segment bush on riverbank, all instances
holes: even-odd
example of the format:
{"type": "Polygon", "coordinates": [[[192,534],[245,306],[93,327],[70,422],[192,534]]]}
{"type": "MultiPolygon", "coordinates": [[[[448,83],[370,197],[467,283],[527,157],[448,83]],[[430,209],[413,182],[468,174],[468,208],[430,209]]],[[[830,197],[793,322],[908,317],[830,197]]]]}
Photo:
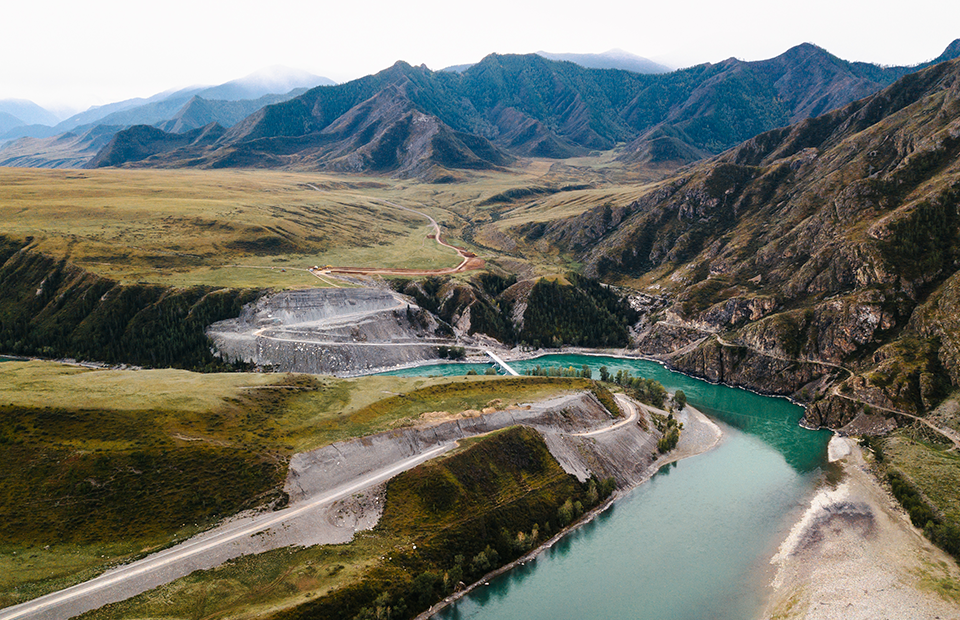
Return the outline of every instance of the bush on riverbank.
{"type": "Polygon", "coordinates": [[[667,392],[663,385],[658,381],[637,376],[633,377],[629,370],[620,370],[613,377],[613,381],[624,388],[628,395],[639,401],[657,408],[663,409],[667,399],[667,392]]]}
{"type": "Polygon", "coordinates": [[[657,429],[662,433],[662,437],[658,441],[657,447],[659,452],[663,454],[675,448],[679,440],[683,424],[678,422],[671,413],[666,416],[654,413],[652,416],[657,429]]]}

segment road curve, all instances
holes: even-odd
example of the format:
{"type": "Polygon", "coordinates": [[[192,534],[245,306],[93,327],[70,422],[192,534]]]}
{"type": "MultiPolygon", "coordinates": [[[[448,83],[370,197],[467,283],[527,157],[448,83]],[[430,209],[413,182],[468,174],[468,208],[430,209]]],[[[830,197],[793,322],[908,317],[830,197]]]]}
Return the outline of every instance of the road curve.
{"type": "Polygon", "coordinates": [[[621,394],[615,394],[614,396],[622,408],[630,413],[624,420],[609,426],[599,429],[591,431],[571,434],[574,436],[583,437],[594,436],[610,432],[617,429],[634,422],[637,418],[638,414],[638,408],[632,400],[621,394]]]}

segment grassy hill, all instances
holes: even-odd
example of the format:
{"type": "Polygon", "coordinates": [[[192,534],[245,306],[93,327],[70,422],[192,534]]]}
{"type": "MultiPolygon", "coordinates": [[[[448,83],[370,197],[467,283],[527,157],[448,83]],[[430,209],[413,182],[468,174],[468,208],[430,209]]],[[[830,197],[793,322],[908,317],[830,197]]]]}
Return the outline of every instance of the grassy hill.
{"type": "Polygon", "coordinates": [[[433,231],[425,219],[371,200],[393,184],[369,179],[267,172],[115,171],[61,171],[0,169],[0,234],[24,242],[32,250],[68,260],[86,270],[125,284],[146,283],[176,286],[205,285],[236,288],[323,286],[323,282],[302,270],[312,265],[387,266],[434,268],[455,266],[459,261],[455,253],[426,240],[433,231]]]}

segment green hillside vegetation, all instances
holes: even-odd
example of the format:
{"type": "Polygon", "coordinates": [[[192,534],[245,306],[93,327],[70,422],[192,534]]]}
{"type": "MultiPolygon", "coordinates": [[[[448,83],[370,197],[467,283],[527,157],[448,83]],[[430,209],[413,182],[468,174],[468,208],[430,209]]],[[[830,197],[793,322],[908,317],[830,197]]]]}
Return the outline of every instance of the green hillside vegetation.
{"type": "Polygon", "coordinates": [[[10,604],[90,578],[110,564],[165,546],[244,508],[286,502],[281,489],[290,455],[339,440],[382,431],[413,422],[424,411],[480,409],[497,400],[500,407],[591,387],[588,380],[558,379],[368,377],[346,380],[299,375],[229,374],[199,374],[176,370],[134,371],[94,371],[46,362],[0,362],[0,518],[5,524],[0,540],[0,603],[10,604]]]}
{"type": "Polygon", "coordinates": [[[215,321],[238,316],[243,306],[259,297],[259,291],[218,289],[208,286],[198,286],[181,289],[145,284],[121,285],[54,258],[30,251],[9,252],[16,246],[8,241],[0,270],[0,350],[16,355],[82,359],[117,364],[131,364],[149,367],[169,367],[212,370],[226,367],[212,354],[205,328],[215,321]]]}
{"type": "MultiPolygon", "coordinates": [[[[604,285],[598,280],[572,273],[562,277],[550,276],[531,281],[519,282],[516,276],[505,277],[495,273],[484,273],[468,278],[433,277],[423,280],[396,279],[392,282],[395,289],[414,298],[420,307],[433,313],[448,326],[460,323],[469,316],[468,332],[485,334],[509,345],[518,343],[538,347],[557,347],[564,345],[599,347],[623,347],[629,344],[628,327],[638,320],[639,314],[632,308],[622,292],[604,285]],[[522,316],[523,329],[518,332],[514,312],[518,299],[513,290],[518,284],[530,287],[529,294],[518,293],[519,297],[526,306],[522,316]]],[[[452,328],[444,326],[447,333],[452,333],[452,328]]]]}
{"type": "MultiPolygon", "coordinates": [[[[873,452],[879,475],[887,481],[894,495],[907,512],[913,524],[924,532],[925,536],[955,558],[960,559],[960,497],[956,491],[960,486],[960,458],[953,449],[953,444],[919,422],[899,430],[886,437],[866,439],[866,444],[873,452]]],[[[955,393],[934,414],[937,422],[954,428],[960,425],[960,393],[955,393]]]]}
{"type": "Polygon", "coordinates": [[[83,616],[92,619],[148,617],[191,618],[202,608],[206,618],[241,617],[258,614],[273,618],[411,618],[457,588],[460,582],[470,583],[491,570],[522,555],[602,501],[614,490],[611,482],[582,484],[563,472],[535,431],[517,426],[471,442],[468,448],[403,473],[388,483],[384,516],[373,531],[360,533],[353,542],[343,545],[292,549],[241,558],[216,569],[195,574],[158,589],[83,616]]]}
{"type": "Polygon", "coordinates": [[[602,286],[599,282],[572,274],[569,278],[571,285],[565,285],[555,280],[541,279],[534,286],[527,301],[523,327],[519,337],[520,342],[538,347],[558,347],[564,344],[588,347],[623,347],[629,344],[628,327],[638,320],[638,314],[615,292],[602,286]]]}

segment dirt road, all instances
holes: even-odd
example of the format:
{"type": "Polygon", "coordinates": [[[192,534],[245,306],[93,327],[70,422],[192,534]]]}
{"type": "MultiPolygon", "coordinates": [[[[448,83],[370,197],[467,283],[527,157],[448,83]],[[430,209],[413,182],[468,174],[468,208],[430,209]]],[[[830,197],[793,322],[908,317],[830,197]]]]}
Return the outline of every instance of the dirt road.
{"type": "MultiPolygon", "coordinates": [[[[370,198],[389,207],[412,213],[428,220],[434,230],[433,238],[439,245],[456,251],[462,260],[459,265],[451,268],[433,269],[418,269],[336,266],[327,267],[321,270],[312,271],[313,275],[322,274],[362,275],[395,275],[418,276],[445,275],[482,268],[485,262],[474,254],[464,249],[451,245],[442,239],[442,231],[438,222],[427,213],[382,199],[370,198]]],[[[318,192],[323,190],[313,185],[307,185],[318,192]]]]}
{"type": "Polygon", "coordinates": [[[454,447],[455,443],[451,442],[406,459],[282,510],[239,519],[136,562],[118,568],[87,582],[0,611],[0,620],[14,620],[24,618],[51,620],[67,618],[130,597],[201,569],[206,569],[243,554],[246,550],[240,542],[257,534],[284,528],[299,518],[308,517],[319,509],[367,488],[381,483],[401,472],[433,458],[454,447]]]}

